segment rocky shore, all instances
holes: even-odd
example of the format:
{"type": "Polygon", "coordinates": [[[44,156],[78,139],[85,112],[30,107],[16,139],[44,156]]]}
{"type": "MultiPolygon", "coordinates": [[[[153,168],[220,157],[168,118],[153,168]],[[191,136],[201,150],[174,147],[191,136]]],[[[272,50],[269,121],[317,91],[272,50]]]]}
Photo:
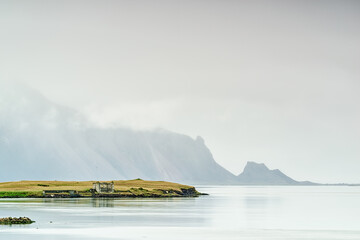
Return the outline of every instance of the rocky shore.
{"type": "Polygon", "coordinates": [[[26,217],[18,217],[20,218],[14,217],[8,217],[4,218],[0,218],[0,225],[4,225],[21,224],[30,224],[34,222],[30,218],[26,217]]]}

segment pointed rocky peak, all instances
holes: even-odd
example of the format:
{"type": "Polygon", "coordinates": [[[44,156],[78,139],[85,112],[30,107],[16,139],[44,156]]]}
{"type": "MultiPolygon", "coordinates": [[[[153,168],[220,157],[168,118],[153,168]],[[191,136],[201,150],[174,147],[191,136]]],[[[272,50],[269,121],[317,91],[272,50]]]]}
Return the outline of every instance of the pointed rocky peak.
{"type": "Polygon", "coordinates": [[[196,141],[195,139],[196,142],[201,144],[204,145],[205,143],[204,139],[200,136],[197,136],[196,141]]]}

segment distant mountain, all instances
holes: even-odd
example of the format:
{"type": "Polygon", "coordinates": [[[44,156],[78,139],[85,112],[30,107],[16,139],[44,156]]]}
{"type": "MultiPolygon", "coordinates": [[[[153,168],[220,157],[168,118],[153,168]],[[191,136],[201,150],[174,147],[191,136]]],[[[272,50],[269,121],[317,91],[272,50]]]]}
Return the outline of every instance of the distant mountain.
{"type": "Polygon", "coordinates": [[[270,170],[265,164],[261,163],[261,164],[253,162],[247,162],[247,163],[242,173],[237,176],[238,183],[242,185],[315,185],[315,183],[310,182],[306,181],[302,182],[297,181],[287,176],[278,169],[270,170]]]}
{"type": "Polygon", "coordinates": [[[127,128],[98,128],[89,124],[82,115],[71,109],[53,103],[37,92],[24,86],[0,85],[0,181],[29,180],[102,180],[131,179],[140,178],[148,180],[164,180],[185,183],[210,184],[234,184],[237,180],[235,176],[216,163],[201,137],[193,139],[188,136],[164,130],[144,131],[137,131],[127,128]]]}
{"type": "Polygon", "coordinates": [[[79,113],[72,109],[55,104],[37,92],[27,87],[8,84],[1,85],[0,81],[0,181],[29,180],[102,180],[131,179],[140,178],[148,180],[162,180],[194,184],[229,184],[252,185],[314,185],[310,182],[299,182],[285,175],[279,170],[270,170],[263,164],[248,162],[243,172],[237,177],[216,163],[201,137],[194,139],[188,136],[164,130],[138,131],[127,128],[99,128],[91,124],[79,113]]]}

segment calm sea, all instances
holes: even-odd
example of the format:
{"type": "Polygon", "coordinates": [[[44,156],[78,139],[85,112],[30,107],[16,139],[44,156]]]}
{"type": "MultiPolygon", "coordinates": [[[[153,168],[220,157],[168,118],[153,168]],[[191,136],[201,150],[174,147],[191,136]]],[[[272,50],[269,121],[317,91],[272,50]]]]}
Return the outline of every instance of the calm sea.
{"type": "Polygon", "coordinates": [[[314,239],[318,240],[329,239],[333,240],[360,239],[360,187],[347,187],[343,186],[335,187],[325,186],[301,187],[273,187],[215,186],[197,187],[197,190],[211,194],[197,198],[151,199],[0,199],[0,217],[15,216],[26,216],[36,221],[35,224],[22,226],[0,226],[0,240],[17,239],[21,240],[32,239],[137,239],[152,239],[156,240],[171,239],[204,239],[208,240],[237,239],[241,240],[282,239],[314,239]]]}

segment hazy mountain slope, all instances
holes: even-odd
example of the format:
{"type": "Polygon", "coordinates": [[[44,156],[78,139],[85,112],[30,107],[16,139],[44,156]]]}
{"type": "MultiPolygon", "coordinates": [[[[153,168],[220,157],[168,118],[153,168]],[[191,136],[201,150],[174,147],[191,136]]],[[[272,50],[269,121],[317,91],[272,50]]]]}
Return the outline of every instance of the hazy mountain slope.
{"type": "Polygon", "coordinates": [[[163,130],[149,131],[136,131],[129,129],[102,129],[91,126],[76,111],[54,104],[36,92],[25,87],[1,86],[0,94],[0,181],[7,181],[29,179],[54,180],[118,179],[125,179],[140,178],[152,180],[165,180],[188,183],[236,183],[236,177],[215,162],[209,150],[200,136],[195,140],[187,136],[163,130]]]}
{"type": "Polygon", "coordinates": [[[311,185],[316,184],[311,182],[300,182],[293,179],[287,176],[278,169],[272,170],[268,169],[262,162],[261,164],[253,162],[248,162],[244,169],[242,173],[238,175],[238,183],[244,185],[311,185]]]}

